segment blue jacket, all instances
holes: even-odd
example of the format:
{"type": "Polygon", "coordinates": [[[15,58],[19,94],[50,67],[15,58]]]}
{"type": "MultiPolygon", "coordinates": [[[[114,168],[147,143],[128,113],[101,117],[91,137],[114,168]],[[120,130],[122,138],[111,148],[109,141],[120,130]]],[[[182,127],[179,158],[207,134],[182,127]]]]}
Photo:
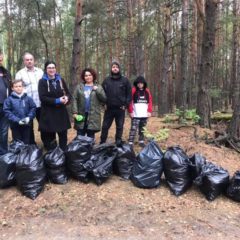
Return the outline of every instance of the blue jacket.
{"type": "Polygon", "coordinates": [[[14,92],[11,93],[11,94],[4,102],[3,110],[5,115],[8,119],[10,122],[11,126],[18,125],[18,122],[22,119],[26,117],[29,117],[31,121],[35,116],[36,114],[36,106],[32,98],[30,97],[25,93],[20,97],[14,92]]]}

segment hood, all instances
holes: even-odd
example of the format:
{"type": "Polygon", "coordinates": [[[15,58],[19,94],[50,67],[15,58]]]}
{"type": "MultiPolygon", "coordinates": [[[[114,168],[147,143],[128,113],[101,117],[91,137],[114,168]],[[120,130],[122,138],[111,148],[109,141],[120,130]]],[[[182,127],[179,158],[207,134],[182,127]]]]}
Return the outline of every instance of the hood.
{"type": "Polygon", "coordinates": [[[28,95],[25,93],[23,93],[20,95],[15,92],[12,92],[11,95],[14,99],[15,98],[22,99],[28,95]]]}
{"type": "Polygon", "coordinates": [[[144,77],[142,76],[138,76],[140,77],[137,77],[133,84],[135,84],[133,85],[137,88],[135,89],[139,88],[137,86],[138,83],[143,83],[144,85],[144,87],[142,88],[146,89],[147,87],[147,83],[144,77]]]}
{"type": "Polygon", "coordinates": [[[111,70],[113,65],[117,65],[119,68],[119,73],[118,74],[114,74],[110,69],[110,73],[112,77],[117,79],[121,77],[121,68],[120,64],[117,60],[113,60],[111,64],[111,68],[110,68],[111,70]]]}
{"type": "MultiPolygon", "coordinates": [[[[56,81],[60,81],[61,79],[61,78],[60,74],[56,73],[55,75],[55,79],[56,81]]],[[[42,79],[47,81],[50,80],[47,74],[45,72],[42,78],[42,79]]]]}

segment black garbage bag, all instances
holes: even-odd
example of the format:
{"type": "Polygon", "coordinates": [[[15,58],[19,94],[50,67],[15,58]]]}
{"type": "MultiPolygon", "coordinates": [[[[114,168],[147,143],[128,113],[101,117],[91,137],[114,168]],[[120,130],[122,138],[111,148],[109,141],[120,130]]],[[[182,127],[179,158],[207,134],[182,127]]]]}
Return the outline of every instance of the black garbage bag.
{"type": "Polygon", "coordinates": [[[114,173],[118,175],[124,179],[128,179],[127,180],[130,178],[134,161],[136,161],[136,156],[132,148],[129,144],[125,143],[123,143],[122,146],[121,146],[117,148],[118,153],[113,163],[113,169],[114,173]]]}
{"type": "Polygon", "coordinates": [[[208,162],[204,165],[203,165],[201,174],[194,180],[194,183],[199,187],[201,192],[205,195],[207,200],[211,201],[218,197],[220,194],[225,192],[227,187],[229,183],[229,175],[228,171],[210,162],[208,162]]]}
{"type": "Polygon", "coordinates": [[[186,153],[178,146],[172,146],[174,147],[169,147],[165,153],[163,158],[164,168],[164,173],[167,183],[174,195],[178,196],[182,194],[190,187],[192,183],[192,179],[190,173],[189,162],[190,164],[189,159],[186,153]]]}
{"type": "Polygon", "coordinates": [[[207,164],[206,163],[206,158],[201,155],[201,154],[196,153],[189,158],[190,162],[190,171],[192,179],[193,180],[200,175],[200,174],[202,170],[203,165],[207,164]]]}
{"type": "Polygon", "coordinates": [[[236,171],[230,182],[230,183],[227,189],[227,196],[233,200],[236,201],[240,202],[240,171],[236,171]]]}
{"type": "Polygon", "coordinates": [[[17,156],[16,167],[16,177],[17,185],[22,193],[24,195],[28,197],[33,200],[39,195],[42,190],[43,190],[46,176],[46,170],[44,166],[44,163],[42,155],[42,150],[40,149],[35,145],[26,145],[17,156]]]}
{"type": "Polygon", "coordinates": [[[90,159],[91,155],[92,148],[95,140],[89,137],[79,135],[70,143],[68,145],[65,152],[66,160],[67,164],[67,168],[69,172],[72,177],[78,180],[86,183],[89,182],[89,174],[87,170],[83,167],[83,165],[86,161],[90,159]]]}
{"type": "Polygon", "coordinates": [[[11,142],[8,147],[8,151],[12,153],[18,154],[21,150],[22,149],[26,146],[25,143],[19,140],[15,140],[11,142]]]}
{"type": "Polygon", "coordinates": [[[138,155],[137,157],[137,161],[134,162],[132,172],[131,179],[134,185],[141,188],[154,188],[159,186],[160,185],[160,181],[163,170],[163,153],[157,143],[153,141],[152,141],[148,143],[138,155]]]}
{"type": "Polygon", "coordinates": [[[5,188],[10,186],[15,185],[16,179],[15,180],[16,168],[16,156],[14,153],[10,153],[10,152],[0,156],[0,188],[5,188]]]}
{"type": "Polygon", "coordinates": [[[106,181],[108,177],[112,174],[113,168],[113,162],[116,157],[118,152],[117,151],[116,145],[112,144],[108,144],[104,143],[97,146],[93,149],[91,158],[84,164],[84,168],[92,174],[97,185],[101,185],[104,181],[106,181]]]}
{"type": "Polygon", "coordinates": [[[63,184],[67,183],[67,178],[66,167],[65,163],[66,163],[65,159],[65,155],[61,148],[58,145],[56,148],[48,152],[44,155],[44,159],[47,172],[47,175],[50,181],[57,184],[63,184]]]}

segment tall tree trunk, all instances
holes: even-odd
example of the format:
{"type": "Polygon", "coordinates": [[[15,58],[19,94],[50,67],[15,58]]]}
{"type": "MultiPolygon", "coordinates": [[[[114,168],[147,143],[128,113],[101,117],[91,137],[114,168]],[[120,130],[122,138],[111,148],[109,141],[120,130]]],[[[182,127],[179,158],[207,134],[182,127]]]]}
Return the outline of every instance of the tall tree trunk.
{"type": "Polygon", "coordinates": [[[73,44],[72,59],[70,71],[71,83],[71,89],[78,84],[80,76],[80,56],[81,36],[81,24],[83,20],[82,16],[82,12],[83,0],[76,0],[76,9],[75,22],[73,40],[73,44]]]}
{"type": "Polygon", "coordinates": [[[171,13],[170,4],[166,4],[164,12],[165,16],[165,20],[163,32],[164,43],[163,52],[162,64],[160,80],[160,86],[159,99],[158,112],[159,116],[162,116],[168,112],[168,80],[170,71],[170,67],[171,67],[169,58],[170,50],[170,46],[171,38],[170,33],[171,17],[171,13]]]}
{"type": "Polygon", "coordinates": [[[200,67],[199,86],[197,102],[197,112],[200,117],[200,125],[207,128],[211,127],[210,117],[211,103],[210,105],[209,89],[210,83],[212,79],[212,57],[214,52],[215,36],[216,17],[217,11],[217,0],[206,0],[205,6],[205,10],[206,14],[203,35],[202,50],[202,54],[200,67]]]}
{"type": "MultiPolygon", "coordinates": [[[[64,71],[65,80],[68,82],[69,80],[69,76],[68,69],[69,69],[66,56],[66,52],[64,38],[63,24],[61,23],[63,23],[62,18],[61,12],[58,8],[59,21],[60,20],[59,22],[60,26],[60,46],[62,59],[64,71]]],[[[55,4],[57,8],[57,4],[55,0],[55,4]]]]}
{"type": "Polygon", "coordinates": [[[237,60],[239,57],[239,39],[238,37],[240,33],[239,28],[239,20],[238,20],[240,16],[239,11],[239,3],[237,3],[237,0],[234,0],[233,3],[233,17],[234,15],[233,24],[232,43],[232,62],[231,67],[232,65],[231,74],[231,83],[232,89],[231,87],[232,103],[232,107],[234,110],[235,105],[238,104],[239,100],[240,84],[240,79],[237,75],[237,60]]]}
{"type": "Polygon", "coordinates": [[[233,51],[232,58],[232,68],[231,79],[233,87],[233,108],[234,110],[232,118],[228,127],[227,131],[231,138],[235,139],[239,139],[240,137],[240,100],[239,102],[240,96],[240,68],[239,45],[238,47],[239,41],[238,35],[239,33],[239,26],[237,23],[238,18],[239,20],[240,10],[239,4],[237,0],[233,0],[233,13],[234,17],[233,32],[233,36],[232,53],[233,51]]]}
{"type": "Polygon", "coordinates": [[[192,30],[191,35],[192,33],[191,40],[191,46],[189,62],[189,87],[188,91],[189,99],[189,108],[195,108],[196,104],[196,82],[197,62],[197,40],[198,42],[197,35],[197,8],[195,0],[192,4],[193,11],[192,16],[192,30]]]}
{"type": "Polygon", "coordinates": [[[182,0],[182,15],[181,34],[181,86],[180,84],[181,88],[180,100],[181,98],[180,105],[180,109],[185,113],[187,106],[187,95],[188,81],[188,77],[187,73],[188,69],[188,16],[189,0],[182,0]]]}
{"type": "Polygon", "coordinates": [[[6,1],[8,0],[5,0],[5,15],[7,22],[7,27],[8,31],[7,38],[7,67],[9,71],[11,71],[13,66],[14,59],[13,58],[13,38],[12,21],[11,11],[12,7],[12,0],[6,1]],[[10,12],[9,10],[10,8],[10,12]]]}
{"type": "Polygon", "coordinates": [[[38,21],[41,33],[41,36],[44,43],[46,56],[47,60],[49,57],[49,55],[48,44],[44,34],[44,31],[42,26],[41,13],[40,7],[39,0],[36,0],[37,8],[38,21]]]}
{"type": "Polygon", "coordinates": [[[108,0],[107,3],[107,13],[109,21],[108,22],[107,28],[108,40],[109,56],[110,61],[114,60],[113,59],[113,30],[113,2],[112,0],[108,0]]]}
{"type": "Polygon", "coordinates": [[[134,55],[134,33],[135,35],[133,28],[134,30],[134,19],[133,10],[135,7],[135,1],[129,0],[131,1],[127,1],[128,16],[127,29],[128,50],[127,57],[128,55],[128,66],[127,73],[130,78],[137,75],[135,74],[137,74],[135,66],[136,66],[134,60],[135,60],[134,55]]]}
{"type": "Polygon", "coordinates": [[[140,1],[137,4],[137,24],[136,22],[137,29],[134,35],[134,42],[133,40],[134,46],[134,60],[136,72],[136,75],[144,75],[144,59],[143,42],[144,42],[143,35],[143,16],[144,12],[142,10],[143,7],[140,1]]]}

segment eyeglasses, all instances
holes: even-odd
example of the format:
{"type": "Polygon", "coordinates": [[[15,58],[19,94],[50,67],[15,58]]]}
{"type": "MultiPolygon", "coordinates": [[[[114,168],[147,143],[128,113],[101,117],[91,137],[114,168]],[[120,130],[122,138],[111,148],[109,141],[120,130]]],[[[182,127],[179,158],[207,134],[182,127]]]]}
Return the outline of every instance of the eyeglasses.
{"type": "Polygon", "coordinates": [[[47,69],[55,69],[57,67],[47,67],[47,69]]]}

